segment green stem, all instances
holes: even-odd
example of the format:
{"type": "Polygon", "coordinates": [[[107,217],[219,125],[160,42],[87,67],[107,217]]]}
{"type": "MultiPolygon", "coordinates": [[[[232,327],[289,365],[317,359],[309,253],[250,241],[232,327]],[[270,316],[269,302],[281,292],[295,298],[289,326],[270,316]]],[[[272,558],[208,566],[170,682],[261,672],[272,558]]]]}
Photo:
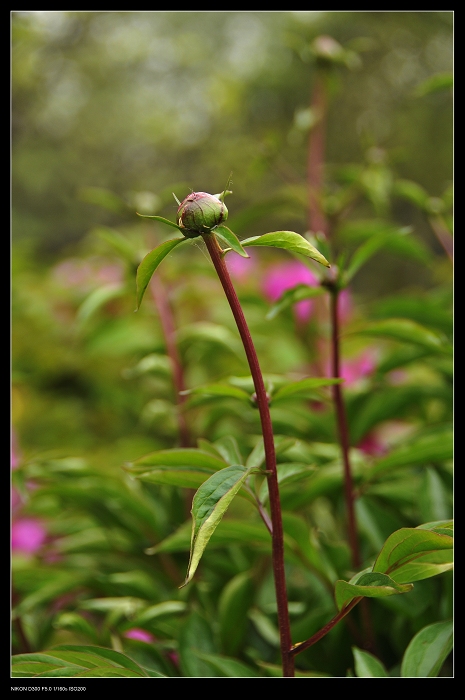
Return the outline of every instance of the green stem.
{"type": "Polygon", "coordinates": [[[283,670],[283,677],[294,677],[294,662],[290,650],[292,645],[288,607],[284,563],[284,538],[281,509],[277,476],[276,457],[274,444],[273,431],[267,395],[258,359],[249,329],[238,298],[228,272],[223,256],[223,252],[214,234],[205,234],[203,237],[233,314],[241,337],[253,380],[261,422],[266,462],[272,527],[272,557],[278,615],[278,621],[283,670]]]}

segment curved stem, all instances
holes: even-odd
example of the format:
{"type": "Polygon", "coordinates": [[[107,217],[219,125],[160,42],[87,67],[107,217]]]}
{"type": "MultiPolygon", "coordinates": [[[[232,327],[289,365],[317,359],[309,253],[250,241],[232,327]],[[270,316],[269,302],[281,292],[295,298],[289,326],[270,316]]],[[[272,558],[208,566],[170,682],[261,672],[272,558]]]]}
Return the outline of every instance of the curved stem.
{"type": "Polygon", "coordinates": [[[267,476],[272,526],[272,555],[280,637],[280,642],[284,677],[294,677],[294,662],[290,652],[292,643],[291,638],[284,565],[284,541],[282,519],[277,476],[276,457],[271,419],[266,391],[258,359],[248,326],[224,260],[221,249],[214,234],[202,235],[229,303],[241,337],[249,365],[254,384],[260,416],[263,436],[267,471],[271,472],[267,476]]]}
{"type": "Polygon", "coordinates": [[[304,642],[294,645],[290,653],[294,656],[312,646],[322,638],[336,626],[363,598],[359,597],[354,599],[335,616],[321,629],[310,638],[304,642]]]}

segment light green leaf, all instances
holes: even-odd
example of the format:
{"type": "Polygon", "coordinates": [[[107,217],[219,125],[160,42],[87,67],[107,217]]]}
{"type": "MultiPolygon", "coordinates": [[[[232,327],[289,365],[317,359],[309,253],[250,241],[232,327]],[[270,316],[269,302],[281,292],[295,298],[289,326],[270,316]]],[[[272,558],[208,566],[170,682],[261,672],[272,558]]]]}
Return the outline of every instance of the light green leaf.
{"type": "Polygon", "coordinates": [[[354,332],[358,334],[395,340],[409,343],[440,352],[449,352],[451,348],[446,343],[444,338],[416,322],[408,319],[400,318],[391,318],[386,320],[370,322],[365,325],[354,332]]]}
{"type": "Polygon", "coordinates": [[[140,627],[160,617],[166,617],[172,615],[176,615],[184,613],[187,609],[187,604],[182,601],[165,601],[160,603],[150,606],[131,619],[131,627],[140,627]]]}
{"type": "Polygon", "coordinates": [[[214,445],[228,465],[239,465],[242,461],[242,457],[236,438],[232,436],[228,435],[215,441],[214,445]]]}
{"type": "MultiPolygon", "coordinates": [[[[310,465],[303,463],[295,463],[289,462],[277,465],[278,484],[281,486],[287,485],[308,477],[312,475],[317,468],[315,465],[310,465]]],[[[265,480],[260,489],[259,496],[262,503],[265,503],[268,498],[268,488],[267,483],[265,480]]]]}
{"type": "Polygon", "coordinates": [[[277,390],[273,397],[273,404],[283,399],[292,398],[305,398],[317,395],[317,390],[323,387],[329,386],[343,382],[345,380],[338,378],[307,378],[299,381],[290,383],[277,390]]]}
{"type": "Polygon", "coordinates": [[[135,478],[147,482],[177,486],[185,488],[197,488],[209,478],[215,472],[225,467],[226,462],[209,453],[192,448],[180,448],[172,450],[164,450],[152,453],[133,462],[125,465],[124,469],[135,478]]]}
{"type": "Polygon", "coordinates": [[[401,677],[437,677],[438,674],[444,662],[452,649],[453,643],[453,628],[452,621],[445,621],[432,624],[425,627],[416,634],[408,645],[403,657],[401,667],[401,677]]]}
{"type": "Polygon", "coordinates": [[[159,221],[177,229],[181,231],[182,233],[182,228],[180,227],[175,223],[163,217],[156,215],[143,215],[136,212],[137,215],[142,218],[153,219],[159,221]]]}
{"type": "Polygon", "coordinates": [[[442,431],[428,435],[423,435],[405,445],[394,450],[387,456],[377,461],[377,463],[363,474],[362,481],[370,481],[380,476],[391,472],[396,469],[406,466],[412,466],[447,460],[453,458],[453,440],[451,431],[442,431]]]}
{"type": "Polygon", "coordinates": [[[161,244],[146,255],[138,267],[136,277],[137,295],[136,293],[137,302],[137,306],[136,310],[138,310],[147,287],[154,272],[165,257],[179,244],[189,239],[184,238],[170,239],[161,244]]]}
{"type": "Polygon", "coordinates": [[[40,654],[25,654],[17,655],[12,658],[12,677],[19,677],[25,676],[32,677],[88,677],[92,676],[111,677],[117,676],[132,677],[147,677],[148,673],[131,659],[123,654],[110,649],[83,645],[61,645],[40,654]]]}
{"type": "Polygon", "coordinates": [[[288,231],[277,231],[250,238],[242,241],[242,247],[253,246],[262,246],[275,247],[285,249],[295,253],[299,253],[312,259],[320,263],[326,267],[330,267],[329,263],[323,255],[302,236],[294,232],[288,231]]]}
{"type": "Polygon", "coordinates": [[[453,86],[453,74],[448,72],[444,72],[442,73],[438,73],[421,82],[415,89],[413,94],[417,97],[421,97],[436,92],[446,90],[452,90],[453,86]]]}
{"type": "Polygon", "coordinates": [[[355,673],[357,677],[390,677],[382,662],[372,654],[353,646],[352,649],[354,657],[355,667],[355,673]]]}
{"type": "Polygon", "coordinates": [[[76,320],[79,329],[80,331],[93,315],[108,302],[123,295],[126,292],[123,286],[113,284],[109,284],[98,288],[94,290],[88,295],[79,308],[77,313],[76,320]]]}
{"type": "Polygon", "coordinates": [[[227,384],[212,384],[181,392],[184,395],[193,395],[208,396],[222,398],[235,398],[248,403],[250,402],[250,395],[241,389],[227,384]]]}
{"type": "Polygon", "coordinates": [[[396,582],[387,575],[378,573],[364,573],[358,578],[354,576],[355,583],[348,582],[341,580],[337,581],[335,585],[335,597],[338,610],[340,610],[351,602],[355,597],[384,597],[409,592],[414,586],[410,584],[402,585],[396,582]]]}
{"type": "Polygon", "coordinates": [[[235,659],[216,654],[208,654],[204,652],[196,652],[197,656],[204,661],[214,669],[219,677],[260,677],[260,674],[249,666],[235,659]]]}
{"type": "Polygon", "coordinates": [[[194,497],[192,507],[193,524],[192,528],[190,560],[184,585],[190,582],[197,568],[198,564],[208,542],[234,497],[243,485],[251,470],[239,465],[225,468],[213,475],[199,488],[194,497]]]}
{"type": "Polygon", "coordinates": [[[235,234],[227,227],[223,225],[218,225],[213,231],[214,235],[218,236],[221,240],[225,242],[232,250],[242,256],[242,257],[249,258],[249,256],[242,246],[241,243],[235,234]]]}
{"type": "Polygon", "coordinates": [[[413,582],[434,576],[453,568],[453,537],[420,527],[418,528],[403,528],[393,533],[386,541],[373,566],[373,572],[383,572],[387,574],[398,583],[413,582]]]}
{"type": "Polygon", "coordinates": [[[328,292],[321,286],[313,287],[306,285],[300,284],[290,289],[285,291],[278,300],[271,308],[266,317],[268,319],[273,319],[282,311],[298,302],[306,299],[318,297],[328,292]]]}
{"type": "Polygon", "coordinates": [[[95,229],[92,232],[108,244],[122,256],[126,260],[131,263],[134,263],[136,259],[136,251],[128,240],[121,234],[117,231],[109,227],[104,226],[100,226],[95,229]]]}

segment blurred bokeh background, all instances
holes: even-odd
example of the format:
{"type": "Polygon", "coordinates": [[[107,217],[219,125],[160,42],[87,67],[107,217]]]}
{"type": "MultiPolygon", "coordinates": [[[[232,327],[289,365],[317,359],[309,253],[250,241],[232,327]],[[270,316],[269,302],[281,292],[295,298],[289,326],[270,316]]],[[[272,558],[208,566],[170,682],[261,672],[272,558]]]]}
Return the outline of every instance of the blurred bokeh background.
{"type": "MultiPolygon", "coordinates": [[[[191,191],[222,192],[232,171],[228,226],[241,238],[283,229],[305,234],[310,229],[308,183],[309,142],[321,118],[315,103],[317,79],[325,64],[326,113],[321,198],[326,217],[332,222],[335,253],[351,252],[370,235],[391,231],[410,243],[378,252],[355,276],[345,298],[347,327],[363,318],[406,317],[450,338],[452,329],[452,267],[451,262],[453,121],[452,116],[453,12],[247,12],[243,11],[67,12],[11,12],[12,70],[12,447],[15,574],[14,593],[22,623],[14,633],[16,650],[40,649],[68,629],[73,640],[85,623],[70,617],[82,602],[92,610],[89,597],[141,596],[145,601],[165,602],[183,579],[186,553],[160,567],[142,552],[168,535],[190,515],[182,490],[132,482],[120,468],[126,461],[179,444],[178,404],[161,320],[161,299],[171,305],[185,385],[189,388],[249,372],[232,318],[201,243],[181,246],[162,264],[159,294],[148,294],[135,315],[135,270],[143,255],[173,234],[167,226],[138,218],[135,211],[174,219],[177,207],[172,192],[181,200],[191,191]]],[[[341,347],[353,388],[353,426],[357,409],[386,379],[388,396],[373,420],[371,408],[355,442],[370,438],[373,425],[390,418],[388,442],[416,427],[440,424],[451,416],[451,368],[443,358],[421,363],[437,339],[394,362],[377,339],[346,336],[341,347]],[[406,364],[394,378],[389,371],[406,364]]],[[[318,327],[309,305],[266,320],[270,305],[293,282],[316,283],[307,267],[271,269],[290,262],[285,251],[253,250],[250,261],[230,260],[231,270],[265,373],[298,379],[314,371],[316,336],[329,332],[326,324],[318,327]]],[[[236,403],[234,397],[215,407],[192,401],[188,416],[191,444],[236,434],[245,456],[261,431],[256,410],[236,403]]],[[[449,517],[451,475],[444,471],[442,487],[431,477],[430,492],[447,494],[436,511],[415,494],[426,493],[423,482],[402,490],[402,518],[384,521],[376,546],[396,527],[449,517]]],[[[338,454],[333,420],[315,404],[315,411],[276,408],[273,417],[278,433],[326,443],[338,454]]],[[[93,641],[109,646],[117,628],[122,639],[130,624],[122,608],[93,641]]],[[[231,553],[215,557],[227,580],[236,564],[231,553]]],[[[164,625],[145,628],[171,641],[177,634],[164,625]]],[[[406,645],[414,632],[405,628],[400,646],[406,645]]],[[[329,597],[322,624],[332,615],[329,597]]],[[[97,617],[110,609],[96,605],[97,617]]]]}

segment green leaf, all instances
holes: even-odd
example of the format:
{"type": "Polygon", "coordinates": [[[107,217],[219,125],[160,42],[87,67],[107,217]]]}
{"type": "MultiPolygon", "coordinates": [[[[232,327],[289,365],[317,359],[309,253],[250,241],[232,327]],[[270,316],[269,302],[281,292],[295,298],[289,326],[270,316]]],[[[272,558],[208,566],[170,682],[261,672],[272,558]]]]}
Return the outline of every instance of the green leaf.
{"type": "Polygon", "coordinates": [[[403,528],[393,533],[386,541],[373,566],[373,572],[382,572],[387,574],[398,583],[413,582],[434,576],[453,568],[453,537],[420,527],[418,528],[403,528]]]}
{"type": "Polygon", "coordinates": [[[193,395],[208,396],[222,398],[235,398],[248,403],[250,402],[250,395],[241,389],[230,385],[217,383],[203,386],[181,392],[184,395],[193,395]]]}
{"type": "Polygon", "coordinates": [[[401,677],[437,677],[440,670],[444,662],[452,649],[453,643],[453,626],[452,621],[446,621],[431,624],[425,627],[416,634],[408,645],[403,657],[401,667],[401,677]]]}
{"type": "MultiPolygon", "coordinates": [[[[281,486],[287,485],[311,476],[317,469],[316,465],[310,465],[303,463],[295,463],[289,462],[277,465],[278,484],[281,486]]],[[[267,483],[265,480],[260,489],[259,496],[262,503],[265,503],[268,498],[268,488],[267,483]]]]}
{"type": "Polygon", "coordinates": [[[213,533],[233,499],[243,485],[251,470],[239,465],[225,468],[210,477],[197,491],[192,502],[192,514],[193,520],[190,558],[187,575],[183,586],[190,582],[196,570],[201,557],[213,533]]]}
{"type": "Polygon", "coordinates": [[[130,242],[121,234],[117,231],[109,227],[104,226],[100,226],[95,229],[92,232],[108,244],[122,256],[122,258],[133,264],[136,259],[136,252],[130,242]]]}
{"type": "Polygon", "coordinates": [[[85,187],[80,189],[79,193],[79,197],[82,201],[94,204],[114,213],[122,215],[128,213],[129,208],[126,202],[113,192],[105,188],[97,187],[85,187]]]}
{"type": "Polygon", "coordinates": [[[180,227],[175,223],[163,217],[156,215],[143,215],[136,212],[137,215],[142,218],[153,219],[159,221],[179,230],[182,232],[183,229],[180,227]]]}
{"type": "Polygon", "coordinates": [[[375,465],[365,471],[362,477],[363,481],[370,481],[382,475],[389,473],[401,467],[420,465],[435,462],[441,462],[453,458],[453,437],[451,431],[442,431],[428,435],[422,435],[406,444],[394,450],[387,456],[377,461],[375,465]]]}
{"type": "Polygon", "coordinates": [[[248,620],[247,613],[252,604],[254,591],[251,574],[250,572],[241,572],[231,579],[222,590],[218,605],[218,616],[219,632],[223,650],[225,653],[234,655],[238,653],[244,641],[248,625],[248,620]]]}
{"type": "Polygon", "coordinates": [[[345,380],[338,378],[308,378],[288,384],[277,390],[273,397],[273,404],[283,399],[292,398],[305,398],[312,396],[318,395],[316,390],[320,389],[322,387],[330,386],[336,384],[341,383],[345,380]]]}
{"type": "Polygon", "coordinates": [[[312,287],[304,284],[300,284],[290,289],[285,291],[278,300],[271,308],[266,317],[268,319],[273,319],[282,311],[298,302],[306,299],[318,297],[327,293],[323,287],[312,287]]]}
{"type": "Polygon", "coordinates": [[[446,345],[442,337],[418,323],[411,320],[400,318],[392,318],[381,321],[368,322],[369,323],[353,332],[359,334],[374,337],[380,337],[409,343],[440,352],[450,352],[450,347],[446,345]]]}
{"type": "Polygon", "coordinates": [[[230,466],[239,464],[243,461],[237,441],[233,436],[227,435],[215,441],[214,445],[225,461],[230,466]]]}
{"type": "Polygon", "coordinates": [[[421,82],[415,89],[413,94],[417,97],[421,97],[436,92],[446,90],[452,90],[453,86],[453,74],[448,72],[438,73],[421,82]]]}
{"type": "Polygon", "coordinates": [[[123,296],[125,289],[119,285],[109,284],[98,288],[92,291],[86,298],[80,306],[77,313],[76,320],[79,329],[80,331],[93,315],[108,302],[116,298],[123,296]]]}
{"type": "Polygon", "coordinates": [[[248,258],[250,257],[244,249],[236,235],[227,227],[223,225],[218,225],[213,231],[214,235],[218,236],[221,240],[225,242],[232,250],[243,257],[248,258]]]}
{"type": "Polygon", "coordinates": [[[249,666],[232,658],[216,654],[209,654],[202,652],[196,652],[198,657],[203,660],[215,670],[220,677],[260,677],[260,674],[249,666]]]}
{"type": "Polygon", "coordinates": [[[130,623],[131,627],[141,627],[152,621],[161,617],[165,617],[184,613],[187,609],[187,604],[182,601],[163,601],[163,602],[150,606],[134,617],[131,617],[130,623]]]}
{"type": "Polygon", "coordinates": [[[354,577],[355,583],[338,580],[335,585],[335,599],[339,611],[357,597],[384,597],[409,592],[414,586],[410,584],[401,585],[385,574],[369,572],[354,577]]]}
{"type": "Polygon", "coordinates": [[[127,677],[147,677],[148,673],[131,659],[123,654],[110,649],[83,645],[61,645],[40,654],[25,654],[17,655],[12,658],[12,677],[19,677],[25,676],[34,677],[89,677],[93,676],[108,677],[122,676],[127,677]]]}
{"type": "Polygon", "coordinates": [[[136,277],[137,295],[136,293],[137,302],[137,306],[136,310],[138,310],[147,287],[154,272],[165,257],[179,244],[189,239],[183,238],[179,238],[166,241],[150,252],[143,259],[138,267],[136,277]]]}
{"type": "Polygon", "coordinates": [[[285,249],[291,252],[298,253],[308,257],[320,263],[326,267],[330,267],[329,263],[323,255],[302,236],[294,232],[288,231],[277,231],[250,238],[242,241],[242,246],[262,246],[275,247],[285,249]]]}
{"type": "Polygon", "coordinates": [[[209,453],[192,448],[181,448],[170,450],[163,450],[149,454],[131,463],[127,463],[124,468],[132,476],[140,480],[153,483],[164,484],[186,488],[197,488],[209,478],[212,474],[225,467],[226,462],[209,453]]]}
{"type": "Polygon", "coordinates": [[[355,673],[357,677],[389,677],[388,673],[381,661],[371,654],[354,646],[352,648],[354,657],[355,667],[355,673]]]}
{"type": "Polygon", "coordinates": [[[194,611],[189,616],[181,628],[179,635],[179,643],[178,647],[180,660],[180,664],[183,675],[187,677],[207,677],[219,675],[217,671],[199,657],[197,652],[204,653],[215,653],[215,648],[212,631],[206,619],[198,612],[194,611]]]}

